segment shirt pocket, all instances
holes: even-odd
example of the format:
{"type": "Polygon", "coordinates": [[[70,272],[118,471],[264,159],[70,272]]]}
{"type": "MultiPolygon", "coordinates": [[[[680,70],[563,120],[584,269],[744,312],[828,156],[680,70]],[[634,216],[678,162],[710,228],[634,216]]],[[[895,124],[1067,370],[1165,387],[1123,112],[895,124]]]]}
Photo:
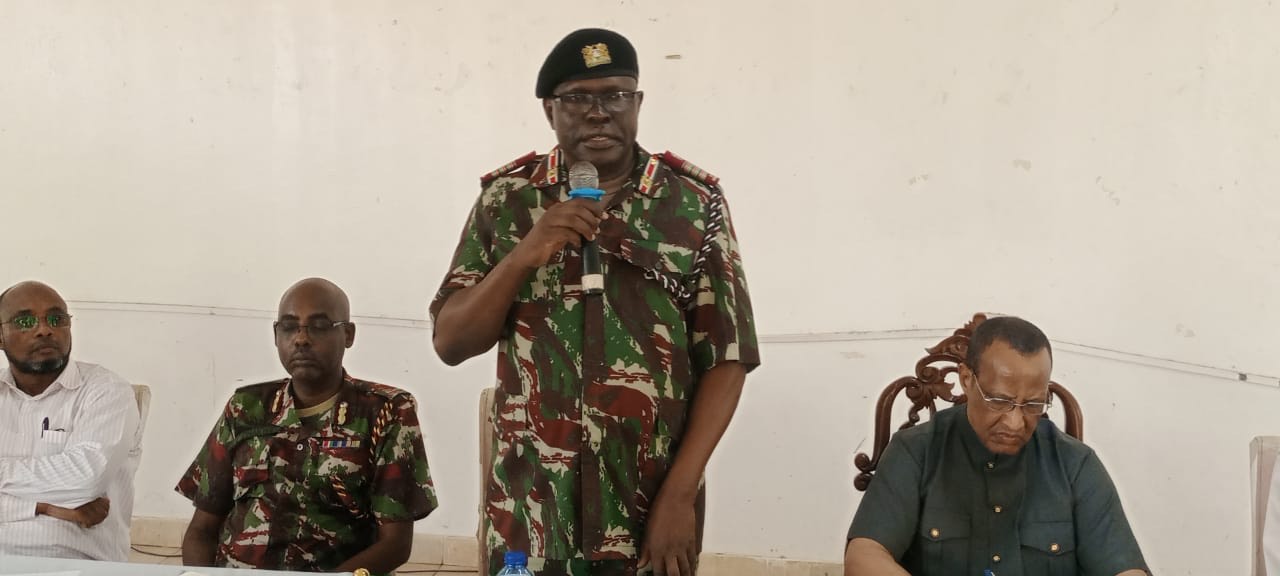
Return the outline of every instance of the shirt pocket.
{"type": "Polygon", "coordinates": [[[233,471],[233,500],[238,502],[243,500],[260,498],[265,495],[266,484],[269,478],[269,472],[264,468],[240,468],[233,471]]]}
{"type": "Polygon", "coordinates": [[[699,246],[695,238],[684,238],[671,241],[656,241],[623,236],[619,242],[616,255],[621,261],[631,265],[619,271],[621,280],[634,283],[667,296],[662,302],[652,297],[646,298],[646,303],[651,306],[660,323],[670,326],[682,326],[684,321],[679,294],[681,290],[692,291],[696,289],[696,278],[693,273],[699,246]]]}
{"type": "Polygon", "coordinates": [[[655,398],[657,406],[650,447],[651,457],[660,460],[662,470],[666,470],[672,456],[678,446],[676,443],[683,438],[689,411],[691,407],[689,402],[683,399],[665,398],[655,398]]]}
{"type": "Polygon", "coordinates": [[[922,515],[919,527],[919,537],[921,543],[926,574],[951,574],[963,572],[968,569],[971,523],[968,515],[942,510],[926,510],[922,515]]]}
{"type": "Polygon", "coordinates": [[[564,286],[566,267],[566,254],[571,247],[567,246],[552,256],[548,263],[540,267],[531,274],[518,292],[516,298],[516,303],[535,303],[546,304],[558,301],[565,293],[564,286]]]}
{"type": "Polygon", "coordinates": [[[330,436],[315,438],[316,448],[314,452],[316,479],[320,485],[316,487],[325,502],[345,511],[354,518],[362,518],[367,515],[369,507],[369,485],[374,463],[369,439],[356,436],[330,436]]]}
{"type": "Polygon", "coordinates": [[[494,422],[499,441],[508,444],[517,444],[529,435],[528,396],[520,393],[513,394],[503,389],[498,389],[495,394],[492,418],[494,422]]]}
{"type": "Polygon", "coordinates": [[[316,448],[314,455],[317,474],[324,476],[355,477],[363,480],[373,460],[371,440],[357,436],[346,436],[336,435],[315,438],[316,448]]]}
{"type": "Polygon", "coordinates": [[[508,393],[502,389],[497,389],[490,415],[493,420],[495,434],[491,446],[493,450],[489,463],[490,473],[485,482],[485,492],[482,496],[489,505],[500,502],[524,502],[528,500],[532,489],[531,480],[543,473],[536,469],[535,462],[540,462],[540,456],[534,446],[535,441],[530,427],[528,413],[528,396],[508,393]]]}
{"type": "Polygon", "coordinates": [[[252,437],[247,439],[236,449],[232,459],[232,499],[237,502],[251,499],[262,498],[265,494],[270,475],[268,464],[270,457],[270,439],[262,437],[252,437]]]}
{"type": "MultiPolygon", "coordinates": [[[[507,323],[503,337],[498,344],[499,351],[497,380],[498,388],[508,396],[527,396],[531,390],[533,381],[539,377],[540,366],[533,356],[535,352],[535,345],[552,343],[558,341],[548,325],[548,317],[551,311],[550,302],[527,302],[517,301],[512,306],[508,314],[507,323]]],[[[504,397],[498,397],[497,401],[502,401],[504,397]]]]}
{"type": "Polygon", "coordinates": [[[1044,574],[1050,576],[1073,576],[1077,574],[1076,568],[1074,523],[1069,521],[1058,521],[1054,522],[1028,522],[1020,528],[1020,539],[1025,570],[1027,574],[1044,574]]]}
{"type": "Polygon", "coordinates": [[[688,242],[655,241],[630,237],[624,237],[619,240],[617,256],[622,260],[643,270],[654,270],[669,276],[680,278],[690,275],[693,269],[698,247],[691,237],[688,242]]]}
{"type": "Polygon", "coordinates": [[[65,431],[53,430],[43,430],[40,437],[35,439],[35,446],[33,452],[34,456],[38,457],[55,455],[63,452],[68,438],[69,433],[65,431]]]}

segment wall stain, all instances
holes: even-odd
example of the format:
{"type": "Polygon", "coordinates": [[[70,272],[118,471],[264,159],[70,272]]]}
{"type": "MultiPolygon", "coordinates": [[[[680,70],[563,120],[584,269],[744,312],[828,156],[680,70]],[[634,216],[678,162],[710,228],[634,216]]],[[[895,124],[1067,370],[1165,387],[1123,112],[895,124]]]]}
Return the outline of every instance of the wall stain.
{"type": "Polygon", "coordinates": [[[1121,201],[1117,191],[1107,187],[1107,186],[1102,183],[1102,177],[1098,176],[1095,180],[1095,183],[1100,190],[1106,192],[1108,198],[1112,201],[1114,205],[1119,206],[1121,201]]]}

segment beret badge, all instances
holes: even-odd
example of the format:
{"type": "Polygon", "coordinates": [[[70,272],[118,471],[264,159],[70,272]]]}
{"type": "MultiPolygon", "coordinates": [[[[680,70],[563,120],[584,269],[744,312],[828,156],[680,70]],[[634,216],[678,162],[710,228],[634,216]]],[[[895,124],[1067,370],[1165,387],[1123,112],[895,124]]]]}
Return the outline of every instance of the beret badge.
{"type": "Polygon", "coordinates": [[[612,63],[608,47],[604,42],[595,44],[584,46],[581,51],[584,61],[586,68],[591,68],[612,63]]]}

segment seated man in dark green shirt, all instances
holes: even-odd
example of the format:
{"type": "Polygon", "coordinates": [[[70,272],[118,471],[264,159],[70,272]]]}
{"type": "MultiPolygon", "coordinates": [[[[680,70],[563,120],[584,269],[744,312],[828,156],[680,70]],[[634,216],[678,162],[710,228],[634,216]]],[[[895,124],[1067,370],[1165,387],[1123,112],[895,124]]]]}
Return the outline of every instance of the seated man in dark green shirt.
{"type": "Polygon", "coordinates": [[[1126,518],[1113,483],[1093,450],[1061,431],[1043,415],[1052,403],[1048,389],[1053,356],[1048,338],[1033,324],[1015,317],[995,317],[980,324],[973,333],[959,380],[969,402],[939,412],[927,423],[895,434],[879,463],[878,470],[857,511],[849,531],[844,575],[981,576],[985,575],[1128,576],[1147,574],[1146,564],[1126,518]]]}

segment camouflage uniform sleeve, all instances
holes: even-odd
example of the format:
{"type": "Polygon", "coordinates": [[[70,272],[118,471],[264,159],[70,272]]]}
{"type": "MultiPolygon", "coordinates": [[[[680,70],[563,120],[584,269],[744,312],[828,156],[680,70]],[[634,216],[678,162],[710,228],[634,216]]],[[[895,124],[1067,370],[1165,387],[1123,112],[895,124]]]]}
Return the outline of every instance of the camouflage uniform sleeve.
{"type": "Polygon", "coordinates": [[[430,475],[422,436],[416,412],[416,403],[411,394],[405,393],[397,396],[392,400],[392,415],[387,424],[376,450],[375,468],[371,493],[372,511],[379,523],[419,520],[426,517],[439,505],[430,475]]]}
{"type": "Polygon", "coordinates": [[[720,363],[734,361],[741,363],[749,371],[760,364],[753,314],[744,271],[727,202],[722,203],[723,225],[718,233],[709,240],[712,244],[705,266],[705,271],[699,279],[695,292],[696,304],[690,316],[692,355],[695,372],[699,377],[720,363]]]}
{"type": "Polygon", "coordinates": [[[175,490],[193,502],[197,509],[220,515],[228,513],[234,504],[233,489],[233,471],[230,445],[233,437],[231,404],[229,401],[224,410],[197,456],[178,483],[175,490]]]}
{"type": "Polygon", "coordinates": [[[491,271],[495,264],[493,257],[493,229],[492,220],[486,212],[483,194],[476,202],[471,211],[454,254],[449,272],[428,309],[433,324],[448,298],[457,291],[476,285],[491,271]]]}

